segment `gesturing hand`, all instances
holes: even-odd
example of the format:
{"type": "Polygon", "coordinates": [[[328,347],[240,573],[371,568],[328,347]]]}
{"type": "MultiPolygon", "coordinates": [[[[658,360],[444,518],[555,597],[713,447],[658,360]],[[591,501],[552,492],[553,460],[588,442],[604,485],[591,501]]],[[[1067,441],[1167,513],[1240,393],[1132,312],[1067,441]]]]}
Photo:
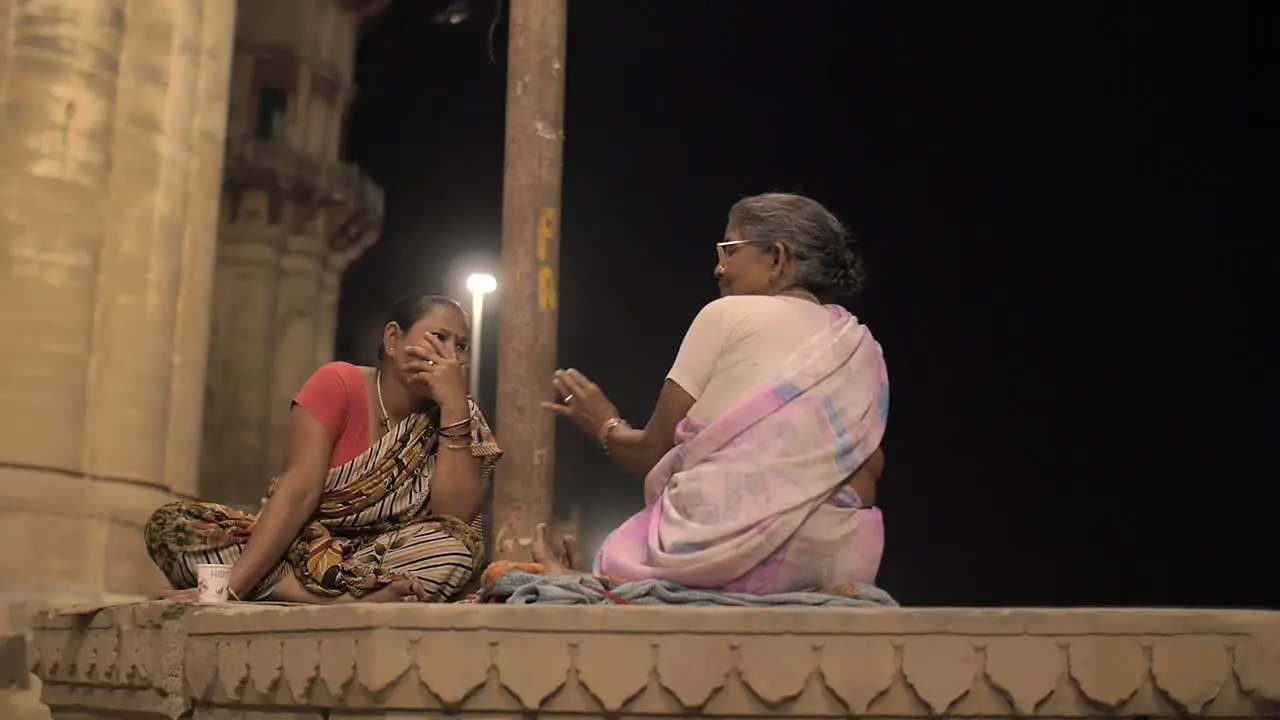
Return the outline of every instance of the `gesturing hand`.
{"type": "Polygon", "coordinates": [[[555,371],[552,383],[558,395],[561,399],[559,403],[543,402],[542,407],[555,414],[570,419],[585,435],[598,440],[605,425],[608,421],[619,417],[617,408],[602,392],[599,387],[575,369],[555,371]]]}
{"type": "Polygon", "coordinates": [[[432,399],[441,406],[466,403],[467,393],[467,369],[459,360],[451,349],[433,335],[426,334],[422,345],[408,345],[403,349],[407,358],[403,366],[409,376],[410,382],[426,387],[432,399]]]}

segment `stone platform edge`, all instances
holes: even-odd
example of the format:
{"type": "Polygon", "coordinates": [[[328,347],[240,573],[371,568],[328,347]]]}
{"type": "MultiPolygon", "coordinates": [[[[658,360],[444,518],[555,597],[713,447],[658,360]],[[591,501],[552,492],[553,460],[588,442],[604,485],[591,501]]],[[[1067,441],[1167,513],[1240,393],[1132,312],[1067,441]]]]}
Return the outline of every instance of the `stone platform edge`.
{"type": "Polygon", "coordinates": [[[1126,717],[1139,716],[1276,717],[1280,712],[1280,614],[1266,611],[1097,609],[802,609],[368,605],[326,608],[237,604],[213,608],[148,602],[77,614],[43,613],[33,623],[31,670],[43,681],[42,698],[57,718],[126,711],[134,718],[179,718],[194,709],[195,720],[244,717],[319,720],[338,708],[348,720],[389,717],[396,711],[483,713],[488,718],[595,716],[845,717],[866,714],[884,717],[1126,717]]]}

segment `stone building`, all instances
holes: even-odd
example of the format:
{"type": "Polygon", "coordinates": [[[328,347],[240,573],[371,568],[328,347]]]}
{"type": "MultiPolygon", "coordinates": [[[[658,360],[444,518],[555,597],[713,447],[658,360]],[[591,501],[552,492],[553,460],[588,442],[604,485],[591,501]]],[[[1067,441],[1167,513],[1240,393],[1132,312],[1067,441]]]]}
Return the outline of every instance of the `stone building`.
{"type": "MultiPolygon", "coordinates": [[[[153,509],[175,497],[216,499],[253,505],[282,454],[275,441],[292,392],[332,351],[339,281],[345,266],[378,237],[382,193],[340,155],[344,115],[354,94],[353,65],[358,24],[388,0],[214,0],[0,0],[0,408],[0,637],[22,630],[36,607],[151,593],[164,584],[146,556],[140,529],[153,509]]],[[[16,717],[4,700],[0,695],[0,718],[16,717]]]]}
{"type": "MultiPolygon", "coordinates": [[[[692,608],[452,606],[214,607],[145,603],[40,614],[29,646],[26,626],[35,609],[137,597],[162,585],[143,548],[141,527],[154,508],[174,497],[205,497],[251,505],[281,458],[275,438],[293,390],[331,351],[339,275],[348,262],[377,237],[381,196],[339,153],[358,22],[386,0],[243,0],[237,21],[236,0],[0,0],[0,720],[108,718],[222,720],[481,716],[493,718],[568,717],[1275,717],[1280,714],[1280,614],[1265,611],[1089,609],[692,608]]],[[[512,0],[535,13],[539,0],[512,0]]]]}
{"type": "Polygon", "coordinates": [[[211,316],[199,496],[244,507],[256,507],[268,479],[282,468],[284,427],[292,396],[315,368],[332,359],[337,318],[338,287],[345,266],[378,238],[382,214],[382,193],[353,165],[342,161],[341,150],[345,113],[354,95],[353,70],[358,25],[363,15],[385,4],[329,0],[273,0],[269,2],[242,2],[238,15],[230,83],[225,170],[211,316]]]}

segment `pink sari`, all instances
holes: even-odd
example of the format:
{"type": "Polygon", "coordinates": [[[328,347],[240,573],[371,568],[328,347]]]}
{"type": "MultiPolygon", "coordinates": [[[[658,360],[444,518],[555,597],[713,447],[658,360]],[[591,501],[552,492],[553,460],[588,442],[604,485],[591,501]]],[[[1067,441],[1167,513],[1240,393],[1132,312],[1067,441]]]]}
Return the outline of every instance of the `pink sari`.
{"type": "Polygon", "coordinates": [[[853,494],[842,486],[879,446],[885,431],[888,409],[888,376],[881,349],[867,328],[841,307],[829,306],[833,323],[799,349],[775,379],[708,424],[686,416],[676,429],[674,446],[645,478],[646,507],[609,535],[596,559],[595,573],[630,579],[664,579],[687,586],[759,594],[795,591],[855,582],[873,583],[883,548],[883,525],[879,510],[840,500],[853,494]]]}

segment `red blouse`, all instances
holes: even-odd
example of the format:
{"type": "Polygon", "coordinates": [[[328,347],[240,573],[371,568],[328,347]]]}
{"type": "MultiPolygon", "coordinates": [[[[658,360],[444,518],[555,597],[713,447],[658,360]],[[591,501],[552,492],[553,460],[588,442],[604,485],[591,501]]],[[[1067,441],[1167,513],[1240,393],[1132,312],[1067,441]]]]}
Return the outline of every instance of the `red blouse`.
{"type": "Polygon", "coordinates": [[[331,362],[319,368],[304,384],[293,401],[307,411],[323,425],[333,441],[330,468],[336,468],[358,457],[370,447],[370,402],[364,371],[357,366],[344,362],[331,362]]]}

